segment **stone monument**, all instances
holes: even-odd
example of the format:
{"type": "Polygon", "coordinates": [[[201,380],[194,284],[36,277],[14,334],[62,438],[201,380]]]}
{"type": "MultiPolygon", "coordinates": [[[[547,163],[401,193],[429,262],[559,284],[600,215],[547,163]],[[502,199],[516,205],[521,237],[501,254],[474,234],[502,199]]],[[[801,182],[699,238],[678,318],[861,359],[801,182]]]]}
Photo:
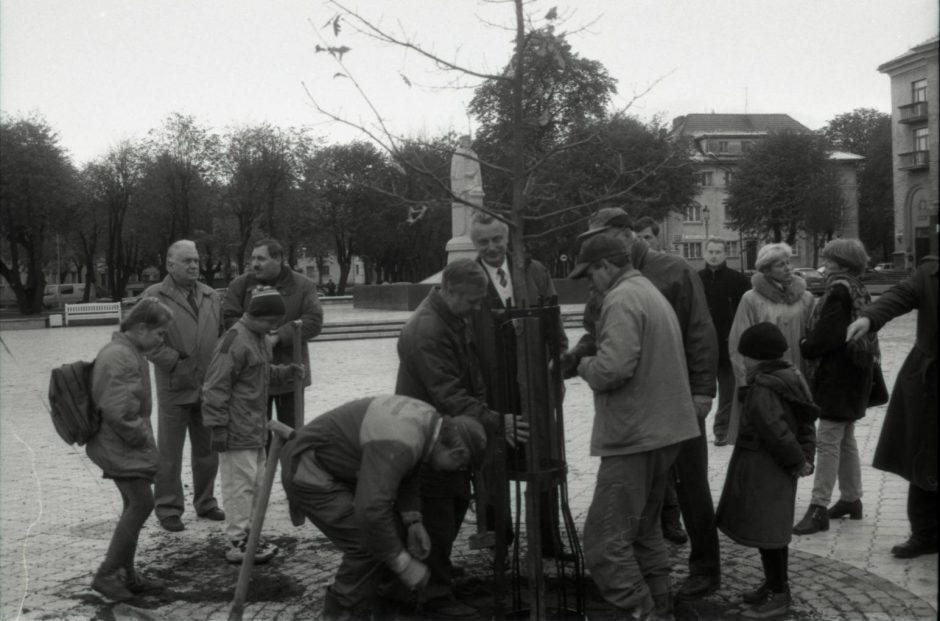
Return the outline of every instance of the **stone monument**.
{"type": "MultiPolygon", "coordinates": [[[[462,135],[452,157],[450,176],[451,190],[453,194],[466,202],[479,207],[483,206],[484,195],[481,170],[477,155],[470,146],[470,135],[462,135]]],[[[476,255],[469,233],[470,224],[473,208],[462,202],[452,201],[452,237],[445,246],[448,256],[448,263],[465,258],[474,259],[476,255]]]]}

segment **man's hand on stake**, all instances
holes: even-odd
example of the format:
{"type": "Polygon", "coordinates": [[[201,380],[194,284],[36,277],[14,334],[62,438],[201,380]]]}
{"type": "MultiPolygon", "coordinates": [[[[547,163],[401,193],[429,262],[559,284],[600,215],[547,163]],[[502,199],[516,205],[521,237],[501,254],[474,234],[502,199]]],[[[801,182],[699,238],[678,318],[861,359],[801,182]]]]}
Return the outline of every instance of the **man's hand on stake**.
{"type": "Polygon", "coordinates": [[[525,422],[521,415],[507,414],[504,415],[505,427],[505,437],[510,446],[516,447],[517,442],[523,444],[527,442],[529,438],[529,423],[525,422]]]}
{"type": "Polygon", "coordinates": [[[431,542],[428,534],[422,523],[419,521],[411,524],[408,528],[407,541],[407,549],[412,556],[419,560],[424,560],[429,555],[431,548],[431,542]]]}

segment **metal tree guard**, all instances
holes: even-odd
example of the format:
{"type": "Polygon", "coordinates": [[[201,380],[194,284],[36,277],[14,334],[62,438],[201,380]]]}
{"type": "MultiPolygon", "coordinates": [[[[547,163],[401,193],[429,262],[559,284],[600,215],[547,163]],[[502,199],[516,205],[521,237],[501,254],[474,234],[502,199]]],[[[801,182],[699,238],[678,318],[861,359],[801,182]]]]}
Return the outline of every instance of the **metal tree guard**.
{"type": "Polygon", "coordinates": [[[584,619],[585,601],[583,556],[568,501],[563,408],[563,382],[560,365],[561,345],[559,339],[560,309],[555,298],[548,305],[535,307],[494,311],[500,382],[494,396],[498,411],[521,414],[531,427],[528,443],[507,448],[503,429],[497,435],[494,453],[496,462],[494,488],[490,492],[495,510],[495,563],[494,576],[495,618],[564,619],[584,619]],[[511,496],[515,499],[512,558],[508,585],[512,605],[506,610],[506,520],[511,496]],[[543,570],[543,542],[546,538],[554,549],[554,578],[548,579],[543,570]],[[527,563],[521,568],[521,552],[523,538],[527,549],[527,563]]]}

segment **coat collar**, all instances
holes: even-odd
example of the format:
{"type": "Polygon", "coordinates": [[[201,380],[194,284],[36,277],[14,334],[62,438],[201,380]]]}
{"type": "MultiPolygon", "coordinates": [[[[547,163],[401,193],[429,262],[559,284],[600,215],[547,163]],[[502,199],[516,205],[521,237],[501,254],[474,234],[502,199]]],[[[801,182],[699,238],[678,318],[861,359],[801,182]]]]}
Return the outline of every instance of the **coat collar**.
{"type": "Polygon", "coordinates": [[[432,311],[436,314],[454,331],[463,331],[467,326],[466,321],[452,312],[442,297],[440,286],[435,286],[428,295],[427,300],[432,311]]]}
{"type": "Polygon", "coordinates": [[[806,289],[805,281],[802,278],[794,276],[786,287],[782,288],[761,272],[757,272],[752,276],[751,281],[753,289],[762,296],[773,302],[791,305],[800,301],[806,289]]]}

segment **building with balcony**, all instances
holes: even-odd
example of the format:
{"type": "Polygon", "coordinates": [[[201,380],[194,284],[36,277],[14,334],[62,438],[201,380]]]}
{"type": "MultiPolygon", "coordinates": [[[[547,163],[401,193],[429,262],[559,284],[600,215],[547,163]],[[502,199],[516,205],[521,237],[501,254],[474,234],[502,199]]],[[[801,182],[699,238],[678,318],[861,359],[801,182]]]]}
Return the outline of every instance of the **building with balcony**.
{"type": "MultiPolygon", "coordinates": [[[[728,194],[727,188],[740,163],[751,149],[770,134],[782,132],[813,133],[810,129],[786,114],[712,114],[690,114],[674,118],[671,135],[675,139],[689,139],[692,150],[691,158],[699,178],[700,189],[693,205],[683,214],[673,213],[661,226],[662,249],[680,254],[697,267],[703,266],[704,242],[710,237],[725,238],[729,266],[736,268],[752,270],[759,247],[767,240],[748,239],[728,227],[724,202],[728,194]]],[[[856,165],[865,158],[851,153],[833,152],[829,157],[838,167],[845,204],[839,236],[858,237],[858,211],[856,165]]],[[[813,261],[812,240],[801,237],[794,246],[795,255],[793,261],[794,266],[810,266],[813,261]]]]}
{"type": "Polygon", "coordinates": [[[938,36],[916,46],[904,54],[879,66],[877,70],[890,76],[892,109],[892,145],[894,161],[894,264],[897,269],[911,269],[924,255],[938,255],[938,133],[938,94],[938,36]]]}

